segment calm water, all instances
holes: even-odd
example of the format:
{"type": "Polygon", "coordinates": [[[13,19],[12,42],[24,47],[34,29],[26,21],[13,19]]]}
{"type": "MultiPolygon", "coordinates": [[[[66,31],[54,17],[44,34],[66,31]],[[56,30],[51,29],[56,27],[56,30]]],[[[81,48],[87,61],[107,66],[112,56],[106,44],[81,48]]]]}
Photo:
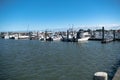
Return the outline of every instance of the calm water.
{"type": "Polygon", "coordinates": [[[117,66],[118,63],[120,59],[120,42],[113,42],[106,44],[102,44],[98,41],[89,41],[81,43],[74,43],[68,42],[70,43],[64,42],[42,42],[38,41],[22,40],[2,40],[1,38],[0,43],[0,80],[93,80],[93,76],[95,72],[100,71],[105,71],[109,73],[109,76],[113,76],[113,72],[117,66]]]}

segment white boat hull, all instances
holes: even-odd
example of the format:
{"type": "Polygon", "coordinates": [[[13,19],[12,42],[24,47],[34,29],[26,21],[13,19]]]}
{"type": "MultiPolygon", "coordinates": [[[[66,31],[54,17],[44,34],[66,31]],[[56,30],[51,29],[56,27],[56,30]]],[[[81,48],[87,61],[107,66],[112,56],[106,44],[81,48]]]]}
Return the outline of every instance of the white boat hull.
{"type": "Polygon", "coordinates": [[[62,39],[60,38],[53,38],[53,41],[60,41],[62,39]]]}
{"type": "Polygon", "coordinates": [[[5,36],[4,39],[9,39],[9,36],[5,36]]]}
{"type": "Polygon", "coordinates": [[[78,42],[81,41],[86,41],[91,37],[87,37],[79,39],[78,38],[78,42]]]}

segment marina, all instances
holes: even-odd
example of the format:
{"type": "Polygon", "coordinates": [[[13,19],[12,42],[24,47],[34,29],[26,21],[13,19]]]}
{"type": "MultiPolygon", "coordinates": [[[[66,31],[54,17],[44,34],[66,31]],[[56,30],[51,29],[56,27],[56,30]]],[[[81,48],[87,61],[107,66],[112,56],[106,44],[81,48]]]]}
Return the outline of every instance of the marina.
{"type": "Polygon", "coordinates": [[[118,40],[116,41],[119,41],[120,39],[120,30],[105,30],[103,26],[102,29],[94,30],[89,30],[91,29],[85,30],[82,29],[76,30],[71,29],[71,28],[66,31],[61,31],[55,32],[53,33],[52,31],[38,32],[40,31],[34,32],[30,31],[32,32],[1,32],[0,37],[4,39],[16,39],[14,40],[23,39],[33,40],[48,41],[58,41],[71,42],[75,42],[84,41],[88,40],[101,41],[101,43],[106,43],[114,41],[118,40]]]}
{"type": "Polygon", "coordinates": [[[120,80],[120,4],[120,0],[0,0],[0,80],[120,80]]]}

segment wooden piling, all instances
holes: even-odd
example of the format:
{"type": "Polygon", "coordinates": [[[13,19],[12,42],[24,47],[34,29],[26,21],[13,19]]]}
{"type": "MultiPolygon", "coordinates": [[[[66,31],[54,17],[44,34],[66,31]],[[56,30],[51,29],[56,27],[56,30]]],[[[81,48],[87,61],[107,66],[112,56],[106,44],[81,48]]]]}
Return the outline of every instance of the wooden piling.
{"type": "Polygon", "coordinates": [[[116,36],[116,31],[114,29],[113,31],[113,41],[117,40],[116,39],[115,34],[116,36]]]}
{"type": "Polygon", "coordinates": [[[102,27],[102,41],[104,41],[104,27],[102,27]]]}
{"type": "Polygon", "coordinates": [[[69,30],[67,30],[67,41],[69,38],[69,30]]]}

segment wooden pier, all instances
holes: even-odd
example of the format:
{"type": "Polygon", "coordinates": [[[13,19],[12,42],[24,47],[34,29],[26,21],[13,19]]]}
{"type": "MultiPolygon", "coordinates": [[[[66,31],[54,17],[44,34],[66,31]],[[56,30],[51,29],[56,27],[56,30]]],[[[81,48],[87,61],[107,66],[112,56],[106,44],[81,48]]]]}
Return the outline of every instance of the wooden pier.
{"type": "Polygon", "coordinates": [[[120,67],[119,67],[112,80],[120,80],[120,67]]]}

